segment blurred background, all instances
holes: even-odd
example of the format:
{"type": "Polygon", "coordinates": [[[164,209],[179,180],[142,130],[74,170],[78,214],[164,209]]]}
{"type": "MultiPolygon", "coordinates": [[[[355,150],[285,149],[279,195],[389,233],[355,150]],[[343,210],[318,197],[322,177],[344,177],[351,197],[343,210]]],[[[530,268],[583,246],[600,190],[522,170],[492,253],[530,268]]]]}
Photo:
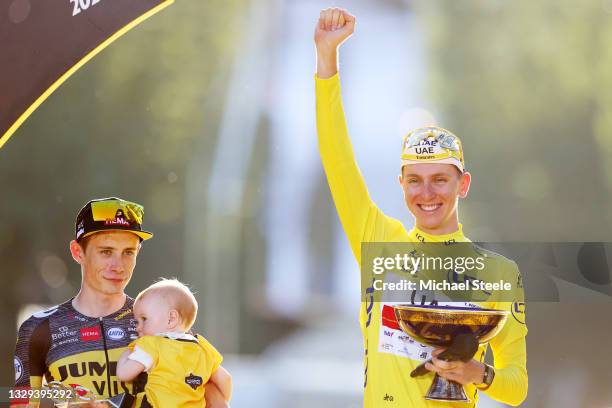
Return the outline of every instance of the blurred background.
{"type": "MultiPolygon", "coordinates": [[[[159,276],[176,276],[196,289],[201,308],[196,328],[223,352],[235,382],[234,407],[361,407],[362,400],[363,347],[358,323],[359,273],[336,215],[318,157],[314,113],[314,28],[320,9],[333,5],[345,7],[358,17],[357,33],[342,47],[341,64],[344,104],[356,155],[372,196],[383,211],[412,227],[397,181],[401,137],[413,127],[434,123],[452,130],[463,139],[467,166],[474,176],[470,196],[460,204],[465,234],[478,241],[612,241],[612,14],[612,0],[515,2],[491,1],[360,0],[328,2],[316,0],[177,0],[175,4],[129,32],[74,74],[22,126],[0,152],[0,305],[4,329],[0,335],[0,386],[13,385],[12,355],[18,324],[32,312],[70,298],[79,290],[80,274],[68,251],[76,212],[88,199],[116,195],[145,205],[145,227],[156,235],[145,244],[128,293],[133,296],[159,276]]],[[[579,300],[563,298],[563,287],[557,288],[559,302],[532,302],[527,305],[530,388],[524,407],[611,407],[609,338],[612,334],[610,298],[594,296],[587,290],[579,300]]],[[[609,288],[611,275],[607,269],[597,284],[609,288]]],[[[479,407],[504,406],[484,398],[479,407]]]]}

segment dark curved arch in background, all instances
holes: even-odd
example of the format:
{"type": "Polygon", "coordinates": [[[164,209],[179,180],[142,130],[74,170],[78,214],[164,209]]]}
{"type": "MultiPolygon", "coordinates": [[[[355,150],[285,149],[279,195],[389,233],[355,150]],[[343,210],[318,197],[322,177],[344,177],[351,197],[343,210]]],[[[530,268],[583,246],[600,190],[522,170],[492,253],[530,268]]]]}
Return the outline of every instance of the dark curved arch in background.
{"type": "Polygon", "coordinates": [[[47,97],[84,64],[122,35],[152,15],[171,4],[173,0],[49,0],[42,1],[30,0],[0,0],[0,148],[27,118],[47,97]]]}

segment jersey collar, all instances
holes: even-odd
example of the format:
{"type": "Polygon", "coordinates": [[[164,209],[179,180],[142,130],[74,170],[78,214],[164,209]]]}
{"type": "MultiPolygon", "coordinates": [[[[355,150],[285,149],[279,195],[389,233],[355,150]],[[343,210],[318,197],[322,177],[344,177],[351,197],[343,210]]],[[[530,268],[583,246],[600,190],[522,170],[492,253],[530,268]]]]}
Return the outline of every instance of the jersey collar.
{"type": "Polygon", "coordinates": [[[177,332],[160,332],[162,333],[157,333],[156,336],[166,337],[173,340],[184,340],[197,341],[197,339],[192,335],[187,333],[177,332]]]}
{"type": "Polygon", "coordinates": [[[458,242],[471,242],[463,233],[462,228],[462,224],[458,224],[458,230],[454,232],[449,234],[437,235],[429,234],[421,230],[415,226],[409,232],[410,238],[416,241],[423,242],[443,242],[447,243],[458,242]]]}
{"type": "Polygon", "coordinates": [[[116,311],[105,316],[96,317],[88,316],[82,313],[74,307],[73,301],[75,297],[73,297],[67,301],[62,305],[70,312],[78,316],[82,319],[91,320],[108,319],[112,319],[119,320],[124,318],[128,316],[131,318],[134,299],[127,295],[126,295],[124,304],[120,309],[116,311]]]}

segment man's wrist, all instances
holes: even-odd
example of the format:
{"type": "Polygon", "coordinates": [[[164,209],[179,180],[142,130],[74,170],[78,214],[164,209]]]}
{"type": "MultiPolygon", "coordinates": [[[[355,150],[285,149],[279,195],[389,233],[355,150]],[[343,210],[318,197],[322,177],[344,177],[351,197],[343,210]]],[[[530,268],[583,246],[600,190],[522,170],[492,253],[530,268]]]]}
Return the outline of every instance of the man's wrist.
{"type": "Polygon", "coordinates": [[[318,78],[322,79],[326,79],[330,78],[335,75],[338,71],[338,54],[336,49],[330,50],[323,50],[317,49],[317,69],[316,73],[318,78]]]}
{"type": "Polygon", "coordinates": [[[477,369],[476,370],[475,380],[472,382],[476,385],[479,385],[483,383],[485,374],[485,364],[477,360],[473,359],[471,362],[475,364],[477,369]]]}
{"type": "Polygon", "coordinates": [[[489,365],[481,363],[483,368],[481,381],[477,383],[475,383],[478,388],[484,390],[490,387],[492,383],[495,376],[495,371],[493,367],[489,365]]]}

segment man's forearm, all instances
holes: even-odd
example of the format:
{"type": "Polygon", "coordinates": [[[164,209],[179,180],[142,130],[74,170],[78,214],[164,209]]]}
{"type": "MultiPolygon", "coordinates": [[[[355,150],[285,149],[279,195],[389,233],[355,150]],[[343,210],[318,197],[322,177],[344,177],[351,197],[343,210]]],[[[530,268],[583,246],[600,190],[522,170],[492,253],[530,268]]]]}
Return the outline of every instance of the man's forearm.
{"type": "Polygon", "coordinates": [[[489,396],[495,400],[514,406],[520,405],[526,397],[528,390],[528,375],[526,365],[526,344],[525,337],[527,330],[525,325],[520,323],[512,317],[509,317],[500,334],[491,340],[490,346],[492,347],[495,364],[495,376],[490,387],[483,391],[489,396]]]}
{"type": "Polygon", "coordinates": [[[482,391],[494,400],[513,406],[518,406],[526,399],[528,388],[528,379],[526,371],[524,368],[516,366],[510,366],[503,369],[496,369],[495,379],[490,387],[482,391]]]}
{"type": "Polygon", "coordinates": [[[224,396],[215,383],[210,380],[205,386],[205,390],[206,408],[224,408],[229,407],[228,400],[226,400],[224,396]]]}

